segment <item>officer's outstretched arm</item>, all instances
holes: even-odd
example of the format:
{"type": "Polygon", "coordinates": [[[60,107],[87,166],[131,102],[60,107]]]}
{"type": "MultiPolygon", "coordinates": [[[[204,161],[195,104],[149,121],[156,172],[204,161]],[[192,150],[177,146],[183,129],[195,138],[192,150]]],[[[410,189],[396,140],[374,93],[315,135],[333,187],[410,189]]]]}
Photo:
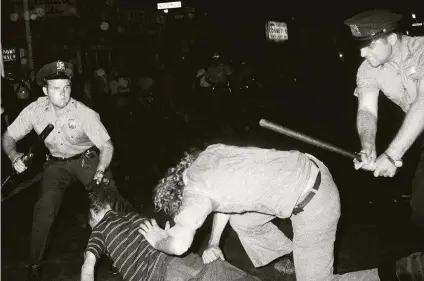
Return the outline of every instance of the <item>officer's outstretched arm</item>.
{"type": "Polygon", "coordinates": [[[415,100],[406,114],[405,118],[399,131],[387,150],[387,152],[392,158],[397,160],[402,158],[405,153],[412,145],[419,136],[424,130],[424,78],[421,78],[417,83],[417,96],[415,100]]]}
{"type": "Polygon", "coordinates": [[[378,92],[369,91],[371,92],[362,92],[358,94],[358,101],[357,124],[357,128],[362,148],[375,149],[375,142],[377,130],[378,108],[378,92]]]}

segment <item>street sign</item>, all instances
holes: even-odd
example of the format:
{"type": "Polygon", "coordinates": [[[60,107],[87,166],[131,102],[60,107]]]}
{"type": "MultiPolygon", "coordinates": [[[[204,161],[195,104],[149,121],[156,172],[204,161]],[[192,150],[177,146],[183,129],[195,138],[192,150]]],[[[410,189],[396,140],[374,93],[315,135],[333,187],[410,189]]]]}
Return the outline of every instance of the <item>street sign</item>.
{"type": "Polygon", "coordinates": [[[182,6],[181,1],[174,1],[176,2],[171,2],[157,3],[157,9],[161,10],[166,9],[181,8],[182,6]]]}
{"type": "Polygon", "coordinates": [[[288,31],[287,24],[283,22],[279,22],[269,21],[266,24],[266,35],[268,40],[276,42],[279,42],[288,40],[288,31]]]}
{"type": "Polygon", "coordinates": [[[6,48],[2,50],[2,55],[4,63],[5,62],[12,61],[16,61],[17,59],[16,53],[16,49],[14,48],[6,48]]]}

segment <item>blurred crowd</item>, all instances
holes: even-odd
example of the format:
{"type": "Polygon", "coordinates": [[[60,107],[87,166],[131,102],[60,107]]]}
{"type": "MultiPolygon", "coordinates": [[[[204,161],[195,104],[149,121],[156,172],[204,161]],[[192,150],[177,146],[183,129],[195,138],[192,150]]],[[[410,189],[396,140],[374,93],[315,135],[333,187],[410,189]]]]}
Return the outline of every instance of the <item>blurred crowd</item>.
{"type": "MultiPolygon", "coordinates": [[[[96,67],[91,70],[76,72],[72,82],[72,96],[98,112],[112,138],[116,151],[113,165],[124,165],[126,173],[125,178],[140,177],[141,182],[146,180],[146,174],[153,175],[153,181],[166,169],[167,163],[183,149],[199,140],[213,140],[219,138],[241,136],[251,131],[258,120],[258,109],[264,101],[264,95],[257,93],[263,89],[262,78],[258,76],[254,66],[245,61],[235,61],[217,52],[210,54],[201,62],[192,58],[188,52],[172,57],[155,52],[142,61],[132,63],[137,67],[124,67],[116,68],[96,67]],[[140,166],[147,173],[139,173],[140,166]]],[[[2,84],[2,133],[24,108],[44,93],[35,81],[34,72],[18,76],[6,74],[2,84]]],[[[36,134],[30,134],[20,146],[30,146],[35,140],[36,134]]],[[[2,169],[5,176],[11,172],[3,164],[2,169]]]]}

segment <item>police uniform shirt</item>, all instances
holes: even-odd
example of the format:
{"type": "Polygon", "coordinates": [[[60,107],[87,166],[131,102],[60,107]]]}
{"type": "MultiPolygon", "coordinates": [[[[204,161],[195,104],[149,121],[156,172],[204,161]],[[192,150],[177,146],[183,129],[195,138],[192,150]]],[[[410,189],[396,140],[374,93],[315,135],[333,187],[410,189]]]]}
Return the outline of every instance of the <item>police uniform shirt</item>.
{"type": "Polygon", "coordinates": [[[363,92],[379,92],[380,90],[391,100],[400,107],[406,113],[417,96],[417,82],[424,77],[424,37],[416,37],[402,36],[401,48],[399,54],[401,58],[400,66],[393,62],[389,62],[375,68],[370,65],[367,60],[362,63],[357,72],[357,87],[354,92],[355,96],[363,92]]]}
{"type": "Polygon", "coordinates": [[[34,129],[38,135],[43,131],[46,126],[50,123],[55,126],[53,130],[44,141],[51,154],[56,157],[68,158],[81,153],[94,145],[99,148],[103,146],[110,138],[109,134],[101,122],[98,114],[94,111],[86,106],[82,103],[71,98],[68,104],[61,114],[57,116],[52,104],[49,101],[48,97],[40,97],[38,100],[32,103],[25,108],[23,110],[12,124],[8,128],[8,132],[17,142],[34,129]]]}

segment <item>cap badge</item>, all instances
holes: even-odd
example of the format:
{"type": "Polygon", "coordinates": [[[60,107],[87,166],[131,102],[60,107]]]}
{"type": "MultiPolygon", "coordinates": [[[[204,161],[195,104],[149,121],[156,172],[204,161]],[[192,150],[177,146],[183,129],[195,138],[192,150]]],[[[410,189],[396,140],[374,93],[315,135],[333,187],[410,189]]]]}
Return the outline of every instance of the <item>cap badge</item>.
{"type": "Polygon", "coordinates": [[[58,60],[56,67],[57,69],[55,70],[60,71],[65,71],[65,64],[63,62],[59,61],[58,60]]]}
{"type": "Polygon", "coordinates": [[[361,36],[361,33],[357,25],[355,24],[351,25],[350,26],[351,31],[354,36],[361,36]]]}

